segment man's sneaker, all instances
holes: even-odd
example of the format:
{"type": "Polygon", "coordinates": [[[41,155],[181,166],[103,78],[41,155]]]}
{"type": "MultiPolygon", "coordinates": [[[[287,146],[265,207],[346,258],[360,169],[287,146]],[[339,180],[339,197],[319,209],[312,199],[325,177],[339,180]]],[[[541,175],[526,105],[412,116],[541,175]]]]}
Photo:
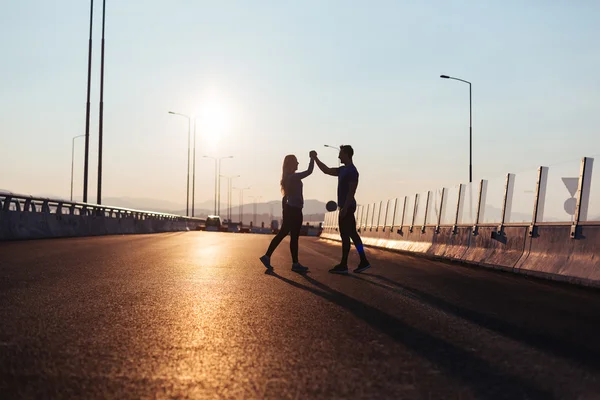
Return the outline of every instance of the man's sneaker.
{"type": "Polygon", "coordinates": [[[364,260],[360,262],[357,268],[352,271],[355,273],[360,273],[366,270],[371,267],[370,263],[366,260],[364,260]]]}
{"type": "Polygon", "coordinates": [[[348,274],[348,269],[347,265],[343,265],[339,264],[333,268],[329,270],[329,273],[338,274],[348,274]]]}
{"type": "Polygon", "coordinates": [[[293,263],[292,266],[292,271],[297,272],[306,272],[309,270],[308,267],[306,267],[302,265],[299,263],[293,263]]]}
{"type": "Polygon", "coordinates": [[[267,269],[272,269],[272,267],[270,264],[270,257],[266,255],[262,255],[264,256],[260,257],[260,260],[267,269]]]}

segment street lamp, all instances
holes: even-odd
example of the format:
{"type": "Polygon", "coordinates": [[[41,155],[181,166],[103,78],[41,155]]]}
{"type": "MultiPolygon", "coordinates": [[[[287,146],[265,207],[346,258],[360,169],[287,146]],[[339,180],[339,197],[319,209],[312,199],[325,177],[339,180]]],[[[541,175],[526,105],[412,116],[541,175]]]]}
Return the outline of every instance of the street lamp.
{"type": "Polygon", "coordinates": [[[97,172],[98,176],[97,183],[97,204],[101,204],[102,194],[102,174],[103,166],[102,168],[103,156],[103,134],[104,98],[104,81],[105,47],[105,20],[106,0],[103,0],[102,21],[101,57],[100,76],[100,92],[99,115],[99,139],[98,146],[99,144],[98,157],[98,167],[97,172]]]}
{"type": "Polygon", "coordinates": [[[70,199],[71,203],[73,200],[73,190],[74,170],[74,147],[75,139],[87,136],[84,134],[80,135],[79,135],[72,138],[72,156],[71,175],[71,182],[70,199]]]}
{"type": "MultiPolygon", "coordinates": [[[[329,148],[331,148],[337,150],[339,153],[340,149],[339,147],[338,149],[338,147],[325,144],[324,147],[329,148]]],[[[338,168],[340,165],[340,160],[338,155],[338,168]]]]}
{"type": "Polygon", "coordinates": [[[471,88],[472,86],[471,82],[458,78],[453,77],[446,75],[440,75],[440,78],[446,79],[450,79],[460,81],[469,85],[469,139],[470,143],[469,148],[469,183],[473,182],[472,181],[472,92],[471,88]]]}
{"type": "Polygon", "coordinates": [[[89,154],[89,141],[90,119],[90,104],[91,82],[92,49],[93,25],[93,0],[90,1],[90,18],[89,29],[88,52],[87,86],[86,116],[85,135],[85,142],[84,167],[83,192],[83,202],[87,204],[88,184],[89,154]]]}
{"type": "Polygon", "coordinates": [[[217,178],[220,174],[220,170],[221,160],[226,159],[233,158],[233,156],[227,156],[218,158],[205,155],[202,157],[215,160],[215,196],[214,215],[219,215],[220,211],[220,205],[221,204],[217,205],[217,201],[221,202],[220,201],[220,180],[217,178]]]}
{"type": "Polygon", "coordinates": [[[248,190],[252,188],[249,185],[248,187],[242,188],[234,188],[232,189],[239,190],[240,194],[239,207],[239,217],[241,226],[243,229],[243,207],[244,203],[243,200],[243,196],[244,190],[248,190]]]}
{"type": "Polygon", "coordinates": [[[199,117],[194,117],[194,123],[193,144],[193,164],[192,168],[193,172],[192,183],[192,217],[196,216],[195,215],[195,183],[196,161],[196,122],[199,117]]]}
{"type": "Polygon", "coordinates": [[[250,196],[250,197],[253,201],[253,225],[256,226],[257,207],[257,201],[259,202],[262,198],[262,196],[250,196]]]}
{"type": "Polygon", "coordinates": [[[181,116],[188,119],[188,139],[187,162],[187,180],[186,187],[187,185],[186,204],[186,216],[189,216],[189,181],[190,159],[190,139],[191,117],[187,115],[170,111],[167,113],[171,114],[181,116]]]}
{"type": "Polygon", "coordinates": [[[231,201],[232,181],[234,179],[240,177],[240,175],[230,176],[220,175],[220,178],[226,178],[228,181],[228,188],[227,203],[228,205],[227,218],[230,222],[231,220],[231,201]]]}

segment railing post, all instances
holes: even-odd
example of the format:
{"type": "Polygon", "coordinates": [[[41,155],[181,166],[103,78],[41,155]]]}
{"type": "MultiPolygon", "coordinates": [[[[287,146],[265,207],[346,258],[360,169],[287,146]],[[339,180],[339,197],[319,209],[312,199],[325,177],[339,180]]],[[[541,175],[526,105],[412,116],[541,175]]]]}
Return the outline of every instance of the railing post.
{"type": "Polygon", "coordinates": [[[498,227],[497,235],[503,235],[504,231],[504,226],[506,222],[507,216],[510,216],[512,211],[512,204],[514,189],[514,182],[515,174],[508,173],[506,177],[505,187],[503,201],[501,219],[500,225],[498,227]]]}
{"type": "Polygon", "coordinates": [[[3,206],[3,210],[7,212],[8,211],[10,211],[10,205],[12,197],[9,194],[7,197],[6,195],[3,206]]]}
{"type": "Polygon", "coordinates": [[[536,184],[536,188],[533,211],[532,222],[529,229],[529,236],[535,236],[537,228],[536,225],[538,221],[543,221],[543,216],[546,196],[546,192],[548,173],[549,167],[540,166],[538,170],[538,175],[536,184]]]}
{"type": "Polygon", "coordinates": [[[391,232],[394,232],[395,220],[397,209],[398,202],[398,198],[396,198],[394,204],[394,206],[392,218],[390,229],[391,232]]]}
{"type": "Polygon", "coordinates": [[[477,211],[476,216],[476,220],[472,230],[473,235],[478,235],[478,226],[480,222],[484,217],[487,192],[487,187],[488,181],[483,179],[480,181],[479,194],[479,198],[477,211]]]}
{"type": "Polygon", "coordinates": [[[439,209],[439,213],[435,230],[435,234],[440,232],[440,227],[442,218],[445,213],[446,201],[445,203],[447,192],[447,188],[442,188],[442,190],[439,209]]]}
{"type": "Polygon", "coordinates": [[[375,207],[376,203],[373,203],[373,209],[370,227],[369,230],[370,231],[374,230],[373,229],[374,223],[375,211],[375,207]]]}
{"type": "Polygon", "coordinates": [[[380,225],[380,219],[381,215],[382,207],[383,202],[381,200],[380,203],[378,211],[377,223],[375,231],[377,232],[380,225]]]}
{"type": "Polygon", "coordinates": [[[44,200],[42,206],[42,212],[45,213],[50,213],[49,202],[48,200],[44,200]]]}
{"type": "Polygon", "coordinates": [[[427,194],[425,208],[423,224],[421,230],[422,233],[424,233],[426,228],[428,214],[429,210],[429,206],[431,195],[431,191],[428,191],[427,194]]]}
{"type": "Polygon", "coordinates": [[[581,220],[586,221],[588,212],[593,164],[594,158],[584,157],[582,160],[581,164],[577,196],[577,203],[573,223],[572,222],[570,237],[573,239],[578,239],[580,235],[580,228],[579,224],[581,220]]]}
{"type": "Polygon", "coordinates": [[[403,229],[405,217],[406,210],[408,198],[407,196],[404,196],[403,207],[402,211],[402,215],[401,219],[400,226],[397,232],[398,234],[402,234],[403,232],[402,228],[403,229]]]}
{"type": "Polygon", "coordinates": [[[462,222],[462,216],[463,208],[465,193],[465,185],[463,184],[459,184],[459,190],[456,207],[456,211],[454,224],[452,229],[452,233],[455,234],[457,233],[457,228],[460,222],[461,224],[462,222]]]}
{"type": "Polygon", "coordinates": [[[32,203],[32,199],[26,199],[24,205],[24,212],[30,212],[31,207],[32,203]]]}
{"type": "Polygon", "coordinates": [[[419,193],[415,194],[415,200],[413,210],[413,214],[411,222],[411,224],[409,227],[409,232],[412,233],[415,222],[417,211],[418,209],[419,193]]]}
{"type": "Polygon", "coordinates": [[[385,212],[383,228],[383,232],[385,232],[387,221],[388,214],[389,210],[389,206],[391,199],[388,199],[387,203],[386,204],[386,208],[385,212]]]}

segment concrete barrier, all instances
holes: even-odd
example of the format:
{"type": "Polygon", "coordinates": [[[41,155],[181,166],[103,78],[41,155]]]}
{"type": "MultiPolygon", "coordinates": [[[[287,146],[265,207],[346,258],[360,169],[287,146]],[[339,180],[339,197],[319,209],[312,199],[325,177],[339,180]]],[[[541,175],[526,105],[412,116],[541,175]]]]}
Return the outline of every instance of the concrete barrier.
{"type": "Polygon", "coordinates": [[[508,270],[512,270],[523,255],[528,231],[528,227],[505,226],[501,233],[497,226],[478,226],[476,234],[472,236],[469,242],[469,247],[461,259],[462,261],[487,267],[508,270]]]}
{"type": "Polygon", "coordinates": [[[525,253],[515,267],[515,272],[556,280],[564,281],[589,286],[600,286],[600,225],[581,225],[578,237],[574,239],[570,237],[571,225],[541,226],[536,227],[533,237],[527,237],[525,248],[525,253]]]}
{"type": "Polygon", "coordinates": [[[472,233],[472,227],[468,226],[469,227],[462,226],[454,228],[450,226],[439,227],[439,232],[433,236],[433,243],[427,254],[431,256],[455,260],[462,260],[468,250],[473,236],[472,233]]]}
{"type": "MultiPolygon", "coordinates": [[[[424,233],[420,227],[413,227],[412,233],[406,225],[400,232],[397,226],[393,231],[388,227],[385,231],[367,228],[360,232],[363,243],[367,246],[396,251],[424,255],[428,257],[446,259],[486,267],[589,286],[600,287],[600,225],[581,225],[577,239],[570,239],[571,225],[538,226],[533,237],[528,234],[530,227],[524,226],[504,226],[501,233],[498,226],[477,226],[477,234],[473,235],[473,226],[441,226],[437,232],[435,227],[426,227],[424,233]]],[[[339,234],[334,227],[327,227],[321,235],[323,240],[341,241],[339,234]]]]}
{"type": "Polygon", "coordinates": [[[168,214],[94,205],[90,204],[68,202],[60,200],[44,199],[12,194],[0,194],[0,240],[17,240],[119,234],[149,233],[194,230],[205,221],[198,219],[168,214]]]}

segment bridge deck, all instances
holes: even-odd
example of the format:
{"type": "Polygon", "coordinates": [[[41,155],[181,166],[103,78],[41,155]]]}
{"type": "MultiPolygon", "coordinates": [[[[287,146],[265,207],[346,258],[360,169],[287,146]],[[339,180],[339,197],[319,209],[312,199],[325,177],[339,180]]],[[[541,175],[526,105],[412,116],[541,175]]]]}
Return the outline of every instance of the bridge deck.
{"type": "MultiPolygon", "coordinates": [[[[305,399],[309,398],[506,399],[535,398],[596,398],[600,392],[600,343],[597,339],[600,322],[600,295],[597,291],[370,249],[373,268],[361,275],[339,276],[326,273],[339,260],[340,246],[302,236],[299,260],[312,270],[304,276],[291,272],[287,239],[271,259],[276,272],[268,275],[258,260],[272,236],[202,232],[195,232],[0,243],[0,392],[3,398],[103,398],[192,397],[305,399]]],[[[353,249],[352,264],[358,263],[353,249]]]]}

